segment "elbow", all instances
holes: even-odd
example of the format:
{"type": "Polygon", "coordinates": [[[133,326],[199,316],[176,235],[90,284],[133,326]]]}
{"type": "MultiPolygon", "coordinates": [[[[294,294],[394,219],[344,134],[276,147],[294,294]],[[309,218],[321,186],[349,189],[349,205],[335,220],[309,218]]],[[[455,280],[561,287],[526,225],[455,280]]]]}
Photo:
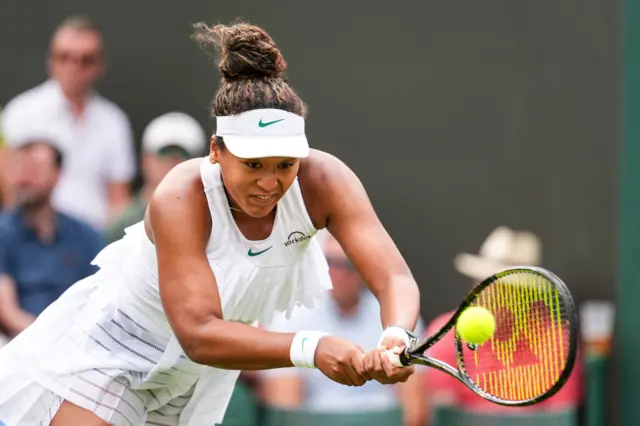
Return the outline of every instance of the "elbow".
{"type": "Polygon", "coordinates": [[[190,336],[184,336],[178,337],[179,342],[181,346],[186,357],[191,361],[198,364],[205,364],[203,351],[199,349],[201,347],[196,336],[188,335],[190,336]]]}
{"type": "Polygon", "coordinates": [[[195,363],[199,364],[213,366],[221,362],[224,355],[220,350],[222,346],[216,337],[220,333],[216,333],[217,323],[222,320],[216,319],[200,324],[192,324],[182,328],[176,335],[184,353],[188,359],[195,363]]]}

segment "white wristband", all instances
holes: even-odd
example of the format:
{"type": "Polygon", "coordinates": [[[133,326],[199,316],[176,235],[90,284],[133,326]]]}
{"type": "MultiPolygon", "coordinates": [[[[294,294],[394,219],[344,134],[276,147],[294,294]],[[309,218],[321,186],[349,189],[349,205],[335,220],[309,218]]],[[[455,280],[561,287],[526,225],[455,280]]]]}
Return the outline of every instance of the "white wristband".
{"type": "Polygon", "coordinates": [[[382,335],[379,340],[378,347],[380,347],[384,339],[388,337],[395,337],[404,340],[406,348],[410,346],[412,336],[410,336],[406,330],[401,327],[397,326],[389,326],[383,331],[382,335]]]}
{"type": "Polygon", "coordinates": [[[301,331],[296,333],[293,339],[290,350],[290,358],[294,367],[315,368],[315,353],[320,340],[320,339],[329,334],[317,331],[301,331]]]}

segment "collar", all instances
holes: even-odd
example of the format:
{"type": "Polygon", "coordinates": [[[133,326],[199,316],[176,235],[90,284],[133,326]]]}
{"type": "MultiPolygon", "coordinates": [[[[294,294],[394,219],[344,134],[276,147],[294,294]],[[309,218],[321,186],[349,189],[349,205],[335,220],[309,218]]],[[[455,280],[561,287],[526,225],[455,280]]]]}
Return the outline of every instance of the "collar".
{"type": "MultiPolygon", "coordinates": [[[[66,108],[71,109],[70,103],[65,96],[62,90],[60,83],[52,78],[50,78],[43,84],[54,96],[54,100],[66,108]]],[[[85,104],[85,108],[90,108],[93,103],[97,100],[98,96],[97,92],[93,89],[86,95],[85,104]]]]}

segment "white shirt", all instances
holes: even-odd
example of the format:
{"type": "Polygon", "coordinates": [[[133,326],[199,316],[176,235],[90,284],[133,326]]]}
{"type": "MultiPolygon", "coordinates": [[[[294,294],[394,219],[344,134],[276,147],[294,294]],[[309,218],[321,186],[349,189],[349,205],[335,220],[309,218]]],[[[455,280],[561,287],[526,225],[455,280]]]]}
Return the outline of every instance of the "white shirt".
{"type": "MultiPolygon", "coordinates": [[[[370,291],[364,289],[361,299],[353,316],[343,317],[330,295],[323,299],[315,309],[300,309],[295,311],[289,321],[281,315],[269,329],[273,331],[294,333],[303,330],[319,330],[346,339],[368,351],[376,347],[383,330],[380,320],[380,309],[378,301],[370,291]]],[[[361,387],[349,387],[333,382],[317,369],[295,368],[269,370],[262,372],[267,378],[294,374],[301,375],[304,390],[303,407],[308,410],[326,412],[345,412],[369,410],[373,407],[382,410],[399,406],[398,390],[396,386],[383,385],[376,381],[370,381],[361,387]]],[[[416,333],[422,333],[423,323],[419,321],[416,333]]]]}
{"type": "Polygon", "coordinates": [[[136,162],[130,123],[124,112],[113,103],[95,93],[88,99],[82,119],[77,119],[57,82],[50,80],[19,95],[9,102],[4,111],[2,119],[2,129],[9,145],[17,146],[26,138],[48,134],[55,138],[64,156],[63,173],[53,195],[54,206],[70,215],[87,222],[101,230],[106,224],[109,210],[107,184],[111,182],[129,182],[135,175],[136,162]]]}

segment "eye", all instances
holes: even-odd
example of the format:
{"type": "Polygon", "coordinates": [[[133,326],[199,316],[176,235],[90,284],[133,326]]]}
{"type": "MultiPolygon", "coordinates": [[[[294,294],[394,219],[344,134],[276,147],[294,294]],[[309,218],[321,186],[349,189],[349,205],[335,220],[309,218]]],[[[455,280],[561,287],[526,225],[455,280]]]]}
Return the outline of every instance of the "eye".
{"type": "Polygon", "coordinates": [[[288,161],[284,162],[279,165],[279,168],[284,169],[288,169],[294,166],[295,164],[295,163],[288,161]]]}
{"type": "Polygon", "coordinates": [[[261,167],[261,164],[257,162],[245,162],[244,164],[248,167],[252,169],[257,169],[261,167]]]}

